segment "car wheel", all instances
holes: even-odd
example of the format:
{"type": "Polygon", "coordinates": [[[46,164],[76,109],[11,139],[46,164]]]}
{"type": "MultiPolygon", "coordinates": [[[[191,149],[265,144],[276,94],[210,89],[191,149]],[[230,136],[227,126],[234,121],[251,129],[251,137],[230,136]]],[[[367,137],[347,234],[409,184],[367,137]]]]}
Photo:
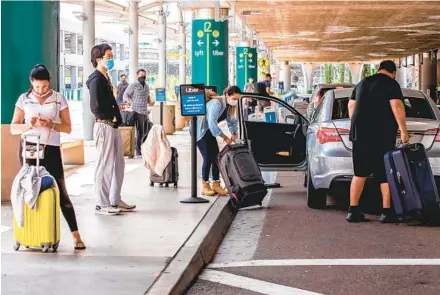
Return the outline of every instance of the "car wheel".
{"type": "Polygon", "coordinates": [[[313,185],[313,184],[310,171],[308,171],[307,176],[307,204],[309,208],[316,209],[326,209],[327,194],[327,190],[325,189],[316,189],[313,185]]]}

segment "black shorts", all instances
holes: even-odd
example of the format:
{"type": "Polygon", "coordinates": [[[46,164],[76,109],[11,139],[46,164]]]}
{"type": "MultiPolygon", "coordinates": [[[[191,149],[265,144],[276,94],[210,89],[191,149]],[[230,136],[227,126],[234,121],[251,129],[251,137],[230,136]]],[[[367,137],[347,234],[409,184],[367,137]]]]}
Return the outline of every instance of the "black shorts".
{"type": "Polygon", "coordinates": [[[353,160],[354,175],[360,177],[367,177],[373,175],[375,179],[380,183],[387,183],[386,171],[384,161],[384,154],[391,150],[395,147],[395,141],[388,141],[388,143],[383,142],[372,142],[354,141],[352,154],[353,160]]]}

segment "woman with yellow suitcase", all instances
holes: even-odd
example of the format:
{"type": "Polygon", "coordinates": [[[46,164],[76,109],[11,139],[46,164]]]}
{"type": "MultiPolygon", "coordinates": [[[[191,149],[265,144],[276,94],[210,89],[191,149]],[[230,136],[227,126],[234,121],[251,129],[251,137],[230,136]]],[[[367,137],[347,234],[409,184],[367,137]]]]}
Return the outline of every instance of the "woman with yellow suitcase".
{"type": "Polygon", "coordinates": [[[60,132],[71,133],[71,121],[67,101],[63,96],[50,88],[50,75],[45,65],[35,65],[30,74],[31,87],[28,92],[21,95],[17,101],[11,126],[11,130],[13,134],[22,133],[27,129],[31,129],[40,135],[41,145],[34,139],[29,138],[24,142],[25,151],[20,150],[20,159],[25,156],[27,165],[35,166],[39,162],[55,180],[57,185],[51,189],[43,191],[38,198],[37,204],[37,210],[33,210],[24,204],[24,222],[21,229],[14,219],[14,232],[17,243],[14,247],[17,251],[21,243],[25,246],[43,246],[43,251],[47,250],[47,242],[34,240],[46,236],[50,236],[53,244],[49,243],[55,251],[58,246],[59,236],[59,215],[56,219],[60,207],[72,233],[75,250],[82,250],[86,248],[79,233],[74,209],[66,190],[60,145],[60,132]],[[41,222],[53,222],[53,230],[50,235],[43,228],[36,228],[25,221],[30,221],[35,217],[41,222]],[[44,215],[46,210],[52,212],[52,205],[56,214],[52,217],[46,216],[42,217],[34,216],[40,210],[39,215],[44,215]],[[27,237],[26,228],[32,226],[32,237],[27,237]],[[44,205],[47,198],[49,206],[44,205]],[[22,242],[17,239],[27,240],[22,242]],[[59,202],[56,201],[58,194],[59,202]],[[31,217],[26,215],[31,213],[31,217]]]}

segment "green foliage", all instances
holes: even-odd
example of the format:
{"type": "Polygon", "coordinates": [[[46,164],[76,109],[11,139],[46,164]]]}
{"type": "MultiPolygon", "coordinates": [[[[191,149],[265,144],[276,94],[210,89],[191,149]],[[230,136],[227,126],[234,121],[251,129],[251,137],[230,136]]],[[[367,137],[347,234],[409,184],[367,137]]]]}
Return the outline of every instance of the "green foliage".
{"type": "Polygon", "coordinates": [[[333,65],[331,64],[324,64],[324,84],[331,84],[333,81],[333,65]]]}
{"type": "Polygon", "coordinates": [[[338,82],[340,83],[344,83],[345,81],[345,64],[339,64],[338,67],[338,82]]]}
{"type": "Polygon", "coordinates": [[[372,75],[371,66],[370,64],[364,64],[363,67],[361,76],[361,80],[372,75]]]}
{"type": "MultiPolygon", "coordinates": [[[[167,78],[166,96],[167,100],[173,102],[177,101],[177,97],[175,93],[175,87],[179,85],[179,80],[178,76],[174,75],[168,75],[167,78]]],[[[157,75],[149,75],[147,78],[147,82],[150,88],[150,96],[153,101],[155,101],[155,88],[159,87],[158,82],[157,75]]],[[[186,79],[186,83],[189,84],[191,83],[191,78],[187,76],[186,79]]]]}
{"type": "Polygon", "coordinates": [[[348,82],[349,84],[353,84],[353,82],[352,73],[350,69],[348,72],[348,82]]]}
{"type": "Polygon", "coordinates": [[[379,66],[377,63],[376,65],[372,65],[372,73],[373,75],[376,74],[379,68],[379,66]]]}

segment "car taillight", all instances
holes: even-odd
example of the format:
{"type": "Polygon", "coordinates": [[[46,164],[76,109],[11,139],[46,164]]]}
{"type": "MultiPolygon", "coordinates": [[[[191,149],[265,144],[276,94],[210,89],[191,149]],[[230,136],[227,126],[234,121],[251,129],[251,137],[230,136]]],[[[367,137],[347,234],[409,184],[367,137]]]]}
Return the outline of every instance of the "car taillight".
{"type": "Polygon", "coordinates": [[[425,132],[425,135],[433,135],[435,136],[434,141],[435,142],[440,142],[440,132],[437,128],[435,129],[430,129],[425,132]]]}
{"type": "Polygon", "coordinates": [[[340,142],[342,141],[341,134],[345,134],[350,133],[348,129],[337,128],[339,129],[333,128],[327,128],[323,127],[318,130],[317,135],[318,140],[320,144],[323,144],[331,142],[340,142]]]}

